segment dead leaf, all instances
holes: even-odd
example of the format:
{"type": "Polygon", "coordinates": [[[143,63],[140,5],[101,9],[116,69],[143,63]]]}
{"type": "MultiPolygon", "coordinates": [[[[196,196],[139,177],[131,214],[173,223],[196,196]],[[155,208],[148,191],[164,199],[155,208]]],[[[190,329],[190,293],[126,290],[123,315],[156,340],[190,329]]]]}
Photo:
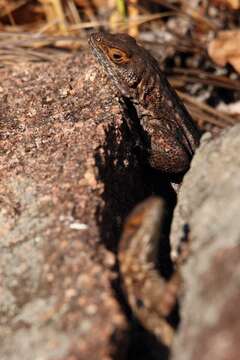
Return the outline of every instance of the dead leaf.
{"type": "Polygon", "coordinates": [[[236,10],[240,8],[240,1],[238,0],[225,0],[226,3],[232,7],[232,9],[236,10]]]}
{"type": "Polygon", "coordinates": [[[240,9],[240,0],[212,0],[211,3],[213,3],[214,6],[218,7],[222,5],[225,5],[229,7],[234,10],[236,10],[240,9]]]}
{"type": "Polygon", "coordinates": [[[233,103],[227,104],[226,104],[222,102],[217,106],[217,110],[224,112],[231,115],[240,115],[240,101],[238,101],[233,103]]]}
{"type": "Polygon", "coordinates": [[[225,66],[228,62],[234,67],[236,71],[240,73],[240,30],[233,30],[229,31],[220,31],[215,39],[210,42],[208,46],[208,53],[215,63],[221,66],[225,66]]]}

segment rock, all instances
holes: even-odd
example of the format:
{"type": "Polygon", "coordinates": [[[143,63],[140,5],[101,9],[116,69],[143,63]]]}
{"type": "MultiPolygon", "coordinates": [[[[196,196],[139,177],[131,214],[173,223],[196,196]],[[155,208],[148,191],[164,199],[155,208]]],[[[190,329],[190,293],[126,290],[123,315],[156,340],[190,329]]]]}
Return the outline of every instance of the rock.
{"type": "Polygon", "coordinates": [[[116,255],[112,252],[116,247],[122,220],[137,201],[144,196],[139,166],[133,151],[133,143],[124,120],[125,115],[107,79],[101,72],[92,57],[83,54],[78,57],[68,57],[52,63],[22,64],[0,69],[1,83],[0,104],[0,167],[1,171],[0,190],[1,207],[0,216],[0,360],[30,360],[121,359],[127,350],[128,339],[126,335],[127,327],[125,317],[116,299],[112,285],[116,274],[113,270],[116,255]]]}
{"type": "Polygon", "coordinates": [[[240,124],[224,131],[221,136],[211,141],[202,143],[193,160],[191,168],[185,177],[180,191],[172,225],[171,242],[175,257],[180,244],[183,239],[189,239],[190,252],[182,271],[184,282],[184,290],[180,305],[181,321],[180,326],[173,349],[172,360],[235,360],[240,358],[240,323],[239,314],[240,292],[240,160],[239,152],[240,148],[240,124]]]}

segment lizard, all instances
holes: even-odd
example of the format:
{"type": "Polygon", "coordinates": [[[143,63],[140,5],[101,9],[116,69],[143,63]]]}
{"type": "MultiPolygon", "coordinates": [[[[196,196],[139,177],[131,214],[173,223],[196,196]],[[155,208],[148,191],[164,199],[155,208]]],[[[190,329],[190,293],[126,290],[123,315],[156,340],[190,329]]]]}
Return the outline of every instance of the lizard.
{"type": "Polygon", "coordinates": [[[180,272],[176,268],[169,280],[164,279],[159,272],[156,265],[157,263],[158,249],[161,244],[161,234],[166,217],[166,201],[159,197],[153,196],[137,205],[126,219],[119,245],[118,257],[119,261],[123,286],[129,303],[133,312],[145,329],[151,332],[163,344],[169,348],[172,343],[175,331],[173,327],[168,323],[166,319],[173,309],[176,304],[179,293],[180,294],[182,282],[180,272]]]}
{"type": "MultiPolygon", "coordinates": [[[[188,170],[194,153],[199,144],[200,134],[190,115],[161,70],[157,61],[149,52],[138,44],[135,39],[126,34],[113,34],[102,32],[90,34],[89,45],[94,55],[118,90],[121,97],[129,100],[136,109],[141,128],[148,138],[147,149],[148,159],[150,166],[166,174],[174,175],[183,174],[188,170]]],[[[119,251],[118,256],[123,285],[127,299],[133,311],[144,327],[152,333],[165,345],[169,347],[173,341],[174,331],[166,319],[175,305],[181,288],[181,278],[180,273],[177,269],[168,281],[163,278],[156,268],[157,254],[158,242],[164,221],[164,210],[166,205],[163,199],[155,197],[151,197],[138,205],[127,218],[119,244],[119,251]]]]}
{"type": "Polygon", "coordinates": [[[198,130],[187,110],[161,70],[157,61],[149,52],[138,44],[134,38],[124,33],[116,34],[101,32],[91,33],[89,40],[89,45],[98,62],[102,65],[107,74],[120,93],[121,96],[130,100],[136,109],[141,128],[148,139],[147,149],[148,159],[150,166],[155,169],[167,174],[183,174],[188,170],[193,155],[199,144],[200,135],[198,130]]]}

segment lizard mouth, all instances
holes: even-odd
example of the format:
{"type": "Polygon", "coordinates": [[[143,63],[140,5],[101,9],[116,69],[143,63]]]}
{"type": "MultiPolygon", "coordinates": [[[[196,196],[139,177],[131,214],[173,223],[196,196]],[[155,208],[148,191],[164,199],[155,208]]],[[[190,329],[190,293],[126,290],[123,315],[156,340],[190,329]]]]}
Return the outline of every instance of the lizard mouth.
{"type": "MultiPolygon", "coordinates": [[[[100,61],[101,61],[102,57],[100,55],[100,51],[101,51],[99,47],[98,47],[96,43],[95,36],[94,37],[95,33],[91,34],[88,40],[89,45],[92,52],[95,57],[100,61]]],[[[104,55],[102,51],[102,56],[104,55]]]]}
{"type": "Polygon", "coordinates": [[[121,95],[127,98],[131,98],[131,97],[128,86],[126,85],[124,80],[121,75],[117,70],[116,66],[114,66],[108,56],[106,51],[104,51],[104,46],[107,47],[107,45],[104,45],[101,36],[101,34],[97,33],[92,33],[89,37],[88,43],[89,43],[91,51],[95,57],[102,66],[107,74],[111,77],[112,81],[116,87],[119,91],[121,95]]]}

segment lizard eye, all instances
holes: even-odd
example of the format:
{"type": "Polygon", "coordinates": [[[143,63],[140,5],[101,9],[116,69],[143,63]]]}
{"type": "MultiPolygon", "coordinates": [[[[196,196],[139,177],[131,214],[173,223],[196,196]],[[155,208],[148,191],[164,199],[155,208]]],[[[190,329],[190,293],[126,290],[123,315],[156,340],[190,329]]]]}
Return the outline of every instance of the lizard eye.
{"type": "Polygon", "coordinates": [[[128,57],[126,53],[116,48],[110,48],[109,51],[109,55],[112,61],[118,64],[125,63],[128,61],[128,57]]]}

